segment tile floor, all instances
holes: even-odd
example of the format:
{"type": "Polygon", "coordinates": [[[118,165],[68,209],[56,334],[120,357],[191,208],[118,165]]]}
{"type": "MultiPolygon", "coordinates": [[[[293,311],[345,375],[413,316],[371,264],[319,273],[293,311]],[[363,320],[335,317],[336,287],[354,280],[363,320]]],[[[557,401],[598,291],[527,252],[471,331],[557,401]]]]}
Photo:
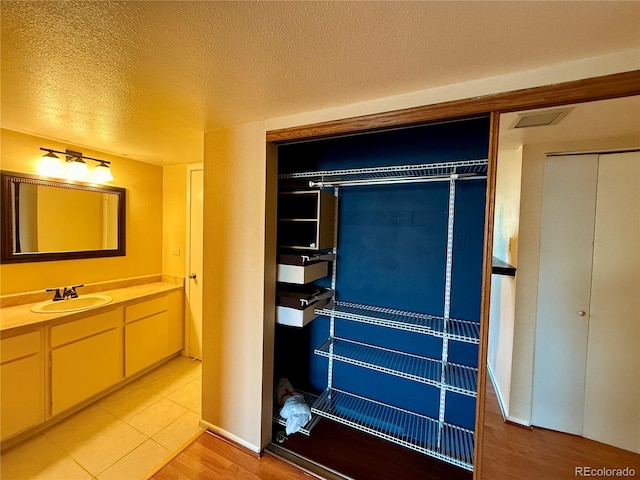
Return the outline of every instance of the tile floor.
{"type": "Polygon", "coordinates": [[[184,446],[203,431],[198,425],[201,409],[201,362],[179,356],[39,434],[3,452],[0,458],[0,478],[11,480],[31,479],[64,480],[144,480],[184,446]]]}

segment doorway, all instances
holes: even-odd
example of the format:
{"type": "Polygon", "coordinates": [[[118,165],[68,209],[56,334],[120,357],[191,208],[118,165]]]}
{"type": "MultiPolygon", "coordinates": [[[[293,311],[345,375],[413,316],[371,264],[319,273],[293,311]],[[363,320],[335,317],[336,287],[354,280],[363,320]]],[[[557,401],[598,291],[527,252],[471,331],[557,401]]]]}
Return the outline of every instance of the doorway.
{"type": "Polygon", "coordinates": [[[188,174],[187,193],[188,197],[187,206],[187,243],[188,249],[186,270],[187,272],[185,326],[185,354],[190,357],[200,359],[202,355],[202,320],[203,270],[202,266],[203,252],[203,187],[204,175],[202,163],[197,165],[189,165],[188,174]]]}
{"type": "Polygon", "coordinates": [[[552,156],[547,158],[545,169],[535,352],[532,415],[532,425],[574,434],[640,453],[640,299],[640,248],[640,152],[552,156]]]}

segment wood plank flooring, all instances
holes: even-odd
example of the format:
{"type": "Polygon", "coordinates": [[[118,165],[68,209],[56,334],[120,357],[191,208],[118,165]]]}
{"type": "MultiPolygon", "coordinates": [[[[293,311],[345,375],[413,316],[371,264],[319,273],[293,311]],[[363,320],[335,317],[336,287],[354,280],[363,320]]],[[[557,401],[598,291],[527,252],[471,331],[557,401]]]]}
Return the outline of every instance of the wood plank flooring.
{"type": "Polygon", "coordinates": [[[504,422],[498,404],[496,395],[491,382],[487,380],[484,438],[484,448],[482,466],[482,480],[538,480],[542,479],[559,480],[580,478],[576,473],[576,467],[605,468],[623,468],[627,467],[635,469],[635,478],[640,478],[640,455],[581,437],[540,428],[529,429],[504,422]]]}
{"type": "Polygon", "coordinates": [[[204,479],[227,480],[314,480],[314,477],[287,463],[271,455],[265,455],[260,458],[241,449],[210,433],[204,433],[176,457],[153,476],[152,480],[183,480],[204,479]]]}
{"type": "Polygon", "coordinates": [[[313,429],[309,437],[302,435],[293,435],[281,445],[281,447],[356,480],[441,480],[472,480],[472,473],[463,469],[349,427],[323,418],[313,429]]]}
{"type": "MultiPolygon", "coordinates": [[[[606,468],[634,468],[636,473],[635,478],[640,478],[640,455],[580,437],[543,429],[529,429],[505,423],[502,418],[493,388],[488,381],[485,420],[485,432],[482,480],[559,480],[580,478],[576,473],[575,467],[606,468]]],[[[314,477],[267,453],[261,459],[211,434],[204,434],[154,476],[153,480],[232,479],[255,480],[310,480],[314,477]]],[[[326,435],[334,449],[343,451],[345,473],[369,480],[422,478],[423,472],[431,472],[431,478],[452,480],[451,471],[438,470],[433,466],[424,466],[421,462],[428,458],[423,456],[409,458],[404,456],[409,451],[401,447],[387,444],[389,455],[382,457],[349,435],[346,441],[347,448],[337,442],[331,427],[334,422],[322,421],[314,430],[314,435],[326,435]],[[364,478],[348,465],[364,464],[364,478]],[[323,422],[329,426],[327,433],[317,429],[323,422]],[[384,465],[390,466],[389,473],[385,473],[384,465]],[[402,474],[399,467],[410,469],[402,474]]],[[[293,440],[304,444],[304,438],[294,436],[282,446],[293,440]]],[[[465,471],[454,472],[468,475],[465,471]]]]}

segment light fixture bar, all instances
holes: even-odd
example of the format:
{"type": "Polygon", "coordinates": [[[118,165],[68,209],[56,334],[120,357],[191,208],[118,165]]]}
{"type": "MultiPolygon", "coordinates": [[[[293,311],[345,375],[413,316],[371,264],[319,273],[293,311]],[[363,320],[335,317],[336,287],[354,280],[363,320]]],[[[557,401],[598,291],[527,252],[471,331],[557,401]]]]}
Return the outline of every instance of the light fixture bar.
{"type": "Polygon", "coordinates": [[[40,173],[47,176],[65,178],[76,181],[88,181],[92,183],[103,183],[113,181],[113,177],[110,166],[111,162],[101,159],[85,156],[81,152],[68,149],[64,151],[60,151],[48,148],[40,147],[40,150],[46,152],[42,157],[38,167],[40,173]],[[90,171],[85,160],[90,160],[98,164],[90,171]],[[64,160],[61,160],[56,154],[64,155],[64,160]]]}
{"type": "Polygon", "coordinates": [[[63,151],[59,151],[52,149],[40,147],[40,150],[45,151],[51,153],[56,153],[75,158],[92,160],[93,161],[104,164],[109,164],[112,162],[91,157],[85,156],[80,152],[69,150],[63,151]]]}

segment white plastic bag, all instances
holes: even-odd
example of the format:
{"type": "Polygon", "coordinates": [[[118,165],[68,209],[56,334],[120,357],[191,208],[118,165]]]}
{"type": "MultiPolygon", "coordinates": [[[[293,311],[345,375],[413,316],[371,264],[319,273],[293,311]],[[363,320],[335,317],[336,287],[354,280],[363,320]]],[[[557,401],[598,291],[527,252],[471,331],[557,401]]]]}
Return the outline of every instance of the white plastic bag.
{"type": "Polygon", "coordinates": [[[279,380],[276,386],[276,395],[280,406],[281,404],[280,416],[286,420],[285,430],[287,435],[297,432],[307,423],[311,420],[311,412],[309,407],[306,403],[302,394],[295,392],[288,379],[284,378],[279,380]]]}

